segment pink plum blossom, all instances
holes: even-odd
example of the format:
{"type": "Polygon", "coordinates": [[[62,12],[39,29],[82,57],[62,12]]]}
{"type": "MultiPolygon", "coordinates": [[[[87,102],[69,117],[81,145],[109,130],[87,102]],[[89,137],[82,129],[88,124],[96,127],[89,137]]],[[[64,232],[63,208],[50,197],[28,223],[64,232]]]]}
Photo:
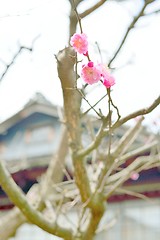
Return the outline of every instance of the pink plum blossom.
{"type": "Polygon", "coordinates": [[[89,84],[93,84],[99,82],[97,81],[102,80],[103,85],[107,88],[109,88],[115,84],[115,80],[113,76],[110,73],[106,66],[103,64],[93,65],[95,64],[91,61],[87,64],[83,65],[81,73],[81,75],[84,81],[89,84]]]}
{"type": "Polygon", "coordinates": [[[106,77],[105,79],[104,77],[103,84],[106,88],[109,88],[115,84],[115,79],[112,75],[108,75],[107,79],[106,77]]]}
{"type": "Polygon", "coordinates": [[[82,68],[81,74],[82,78],[86,83],[91,84],[97,83],[100,79],[101,77],[101,73],[99,69],[95,66],[94,67],[94,63],[90,61],[90,62],[87,63],[89,64],[85,64],[82,68]]]}
{"type": "Polygon", "coordinates": [[[101,72],[101,78],[103,82],[103,85],[107,88],[109,88],[115,84],[115,79],[111,74],[109,71],[109,69],[103,64],[98,64],[98,67],[101,72]]]}
{"type": "Polygon", "coordinates": [[[75,50],[75,51],[81,54],[87,55],[88,51],[88,44],[87,35],[83,33],[80,34],[76,33],[71,37],[70,43],[71,45],[75,50]]]}

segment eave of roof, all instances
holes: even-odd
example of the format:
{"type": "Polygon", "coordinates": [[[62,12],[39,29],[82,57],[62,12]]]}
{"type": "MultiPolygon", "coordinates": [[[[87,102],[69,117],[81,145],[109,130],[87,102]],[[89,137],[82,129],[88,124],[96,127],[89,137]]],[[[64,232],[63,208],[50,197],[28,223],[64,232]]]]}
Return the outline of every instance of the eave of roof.
{"type": "Polygon", "coordinates": [[[33,100],[29,100],[29,102],[18,112],[12,116],[1,123],[0,124],[0,134],[4,134],[9,128],[13,126],[18,122],[36,112],[44,113],[45,114],[55,117],[59,116],[58,115],[57,107],[52,104],[44,98],[46,100],[42,101],[42,98],[40,102],[39,100],[35,98],[35,100],[33,97],[33,100]]]}

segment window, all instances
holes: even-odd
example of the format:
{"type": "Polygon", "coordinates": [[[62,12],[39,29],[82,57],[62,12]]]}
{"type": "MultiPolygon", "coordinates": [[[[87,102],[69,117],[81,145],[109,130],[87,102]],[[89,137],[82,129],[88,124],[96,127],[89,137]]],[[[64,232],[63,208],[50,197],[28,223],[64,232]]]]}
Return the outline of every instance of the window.
{"type": "Polygon", "coordinates": [[[42,127],[37,127],[33,129],[27,130],[25,133],[25,142],[28,143],[38,143],[46,141],[48,142],[52,140],[54,136],[54,131],[53,127],[49,126],[40,126],[42,127]]]}

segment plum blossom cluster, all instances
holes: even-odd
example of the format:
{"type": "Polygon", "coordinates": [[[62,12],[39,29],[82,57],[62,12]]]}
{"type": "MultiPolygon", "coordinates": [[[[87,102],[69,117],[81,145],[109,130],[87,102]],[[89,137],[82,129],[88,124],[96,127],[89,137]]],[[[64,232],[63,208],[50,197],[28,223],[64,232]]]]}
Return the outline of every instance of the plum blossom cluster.
{"type": "Polygon", "coordinates": [[[82,67],[81,74],[82,79],[88,84],[91,84],[89,85],[99,82],[97,81],[101,81],[106,88],[109,88],[115,84],[115,80],[113,76],[111,74],[109,70],[105,64],[100,63],[96,64],[89,59],[88,49],[88,42],[87,35],[83,33],[80,34],[76,33],[71,37],[70,43],[77,53],[82,54],[88,58],[88,63],[83,65],[82,67]]]}

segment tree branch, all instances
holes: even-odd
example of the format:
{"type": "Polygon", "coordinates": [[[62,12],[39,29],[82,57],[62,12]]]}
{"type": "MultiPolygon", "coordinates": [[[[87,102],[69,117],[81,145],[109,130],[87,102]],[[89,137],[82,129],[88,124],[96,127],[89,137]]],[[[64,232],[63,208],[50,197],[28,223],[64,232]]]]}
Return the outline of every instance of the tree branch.
{"type": "Polygon", "coordinates": [[[90,220],[86,230],[83,234],[83,238],[81,239],[88,240],[92,240],[98,225],[105,210],[105,201],[101,193],[97,193],[96,195],[92,195],[92,192],[90,184],[90,180],[86,168],[84,155],[80,157],[77,153],[82,147],[81,138],[81,125],[80,116],[81,96],[78,91],[76,87],[76,76],[74,70],[75,57],[75,53],[72,48],[65,48],[64,50],[60,51],[56,57],[58,66],[58,74],[60,79],[63,92],[64,106],[66,121],[66,125],[68,132],[68,137],[70,146],[72,153],[72,160],[74,167],[75,182],[79,190],[82,201],[90,210],[91,215],[90,216],[90,220]]]}
{"type": "Polygon", "coordinates": [[[61,227],[56,224],[53,222],[48,221],[43,214],[38,211],[31,205],[30,205],[21,189],[18,187],[5,167],[3,162],[1,159],[0,164],[0,182],[3,189],[6,193],[10,199],[21,211],[27,218],[31,223],[35,224],[47,232],[69,240],[72,239],[72,231],[61,227]]]}
{"type": "Polygon", "coordinates": [[[158,96],[156,100],[155,98],[155,100],[149,107],[141,109],[132,113],[125,117],[120,119],[119,121],[114,124],[113,124],[112,128],[115,129],[118,127],[119,127],[128,121],[137,117],[140,116],[146,115],[153,111],[160,103],[160,96],[158,96]]]}
{"type": "Polygon", "coordinates": [[[129,196],[134,196],[134,197],[150,202],[148,203],[153,203],[153,200],[152,200],[148,197],[143,194],[129,190],[125,188],[117,188],[115,192],[117,193],[131,195],[129,196]]]}
{"type": "Polygon", "coordinates": [[[139,18],[143,16],[144,12],[144,11],[148,5],[149,3],[150,5],[150,1],[145,1],[144,4],[141,9],[137,16],[134,17],[133,20],[128,27],[124,36],[118,48],[114,54],[114,55],[111,59],[108,64],[108,67],[110,67],[112,63],[115,59],[120,51],[126,40],[131,30],[132,29],[136,26],[135,25],[139,19],[139,18]]]}
{"type": "MultiPolygon", "coordinates": [[[[114,124],[112,126],[112,131],[117,128],[119,127],[128,121],[136,117],[148,114],[149,113],[155,109],[160,103],[160,97],[158,97],[149,107],[141,109],[132,113],[127,116],[123,118],[122,118],[114,124]]],[[[96,136],[95,140],[85,149],[79,150],[77,153],[78,156],[81,157],[85,156],[95,149],[101,142],[105,135],[106,137],[109,132],[107,129],[106,131],[103,123],[102,125],[96,136]]]]}
{"type": "Polygon", "coordinates": [[[4,78],[8,71],[14,63],[16,59],[20,54],[23,50],[27,50],[31,52],[33,51],[33,47],[35,42],[39,37],[39,34],[32,42],[32,46],[29,48],[30,47],[20,46],[18,50],[12,58],[11,62],[8,64],[7,64],[5,69],[0,78],[0,82],[1,82],[3,78],[4,78]]]}
{"type": "MultiPolygon", "coordinates": [[[[45,197],[43,196],[48,196],[48,194],[52,191],[53,194],[53,187],[52,189],[53,184],[60,182],[62,179],[63,168],[66,156],[67,148],[68,150],[68,145],[66,133],[66,128],[62,126],[61,138],[58,150],[54,157],[52,158],[50,162],[46,173],[42,178],[39,184],[33,185],[27,194],[27,198],[31,203],[32,198],[29,197],[35,196],[33,204],[37,210],[42,211],[44,207],[43,201],[45,201],[45,197]],[[41,191],[42,193],[40,197],[39,195],[39,189],[43,189],[41,191]]],[[[15,234],[17,228],[25,222],[27,221],[27,220],[20,210],[16,207],[12,208],[8,213],[1,217],[0,228],[0,236],[5,240],[9,237],[15,234]],[[5,231],[7,227],[8,231],[5,231]]]]}
{"type": "Polygon", "coordinates": [[[104,186],[107,178],[109,177],[111,173],[117,169],[119,165],[119,161],[116,159],[119,159],[122,154],[127,150],[132,143],[139,132],[143,118],[141,118],[134,127],[129,129],[126,133],[121,139],[117,145],[116,143],[117,147],[113,150],[112,150],[110,154],[107,153],[105,164],[101,173],[99,177],[97,187],[98,191],[103,191],[104,186]]]}
{"type": "Polygon", "coordinates": [[[77,157],[77,152],[81,147],[82,149],[81,136],[81,131],[80,114],[81,96],[77,90],[76,87],[76,76],[74,70],[75,57],[75,53],[73,49],[71,48],[65,48],[64,50],[60,51],[56,57],[58,66],[57,65],[58,70],[58,74],[60,79],[63,92],[64,106],[66,122],[66,126],[68,131],[68,134],[69,144],[72,151],[72,157],[73,163],[75,170],[75,177],[76,183],[80,191],[81,197],[83,202],[87,201],[91,193],[88,176],[84,165],[84,161],[83,157],[81,158],[77,157]],[[82,178],[83,175],[83,180],[82,178]]]}
{"type": "Polygon", "coordinates": [[[144,13],[143,16],[151,16],[149,15],[159,14],[160,13],[160,9],[158,9],[156,10],[148,13],[144,13]]]}
{"type": "Polygon", "coordinates": [[[126,160],[131,159],[131,158],[144,153],[147,151],[148,151],[152,148],[157,146],[158,142],[157,140],[154,141],[148,144],[145,144],[144,146],[137,148],[136,149],[131,151],[127,153],[122,156],[118,157],[117,155],[118,162],[117,163],[117,167],[122,165],[122,164],[126,162],[126,160]]]}
{"type": "Polygon", "coordinates": [[[24,49],[29,51],[32,52],[32,48],[24,47],[25,46],[20,46],[19,50],[17,52],[13,57],[10,63],[6,65],[6,68],[2,74],[0,78],[0,81],[2,81],[2,80],[7,73],[8,71],[14,63],[16,59],[24,49]]]}
{"type": "Polygon", "coordinates": [[[76,12],[77,10],[78,5],[84,0],[74,1],[76,0],[72,1],[74,0],[69,0],[69,1],[71,5],[71,10],[69,18],[70,18],[69,35],[69,39],[70,41],[70,37],[76,32],[76,29],[78,21],[79,21],[83,18],[87,16],[94,11],[104,4],[107,0],[102,0],[100,1],[90,8],[86,10],[82,13],[79,13],[77,11],[78,16],[78,19],[76,15],[75,9],[76,7],[76,12]]]}
{"type": "Polygon", "coordinates": [[[106,186],[110,186],[105,195],[105,196],[107,199],[115,192],[117,188],[123,184],[123,183],[129,179],[132,173],[132,172],[136,171],[137,173],[142,171],[143,170],[147,169],[152,167],[152,164],[156,164],[155,163],[160,165],[160,162],[159,155],[154,155],[156,156],[143,156],[139,157],[126,168],[115,174],[109,177],[106,182],[106,186]],[[116,176],[116,180],[114,183],[113,180],[116,176]]]}
{"type": "Polygon", "coordinates": [[[141,128],[141,124],[144,118],[142,116],[137,122],[134,127],[130,127],[129,129],[119,141],[115,148],[113,149],[111,153],[114,159],[118,157],[119,157],[126,152],[133,142],[138,134],[141,128]]]}
{"type": "Polygon", "coordinates": [[[126,168],[125,168],[119,172],[116,173],[108,177],[107,181],[106,182],[106,186],[109,185],[113,186],[114,187],[110,190],[109,191],[108,195],[110,196],[115,190],[118,187],[128,179],[129,179],[133,171],[134,173],[134,171],[138,172],[142,171],[142,166],[144,170],[153,164],[158,163],[160,166],[160,158],[158,154],[153,156],[152,155],[146,156],[142,156],[138,157],[126,168]]]}
{"type": "Polygon", "coordinates": [[[93,6],[84,11],[85,12],[79,13],[79,16],[81,19],[87,16],[100,7],[106,2],[108,1],[106,0],[101,0],[93,6]]]}

